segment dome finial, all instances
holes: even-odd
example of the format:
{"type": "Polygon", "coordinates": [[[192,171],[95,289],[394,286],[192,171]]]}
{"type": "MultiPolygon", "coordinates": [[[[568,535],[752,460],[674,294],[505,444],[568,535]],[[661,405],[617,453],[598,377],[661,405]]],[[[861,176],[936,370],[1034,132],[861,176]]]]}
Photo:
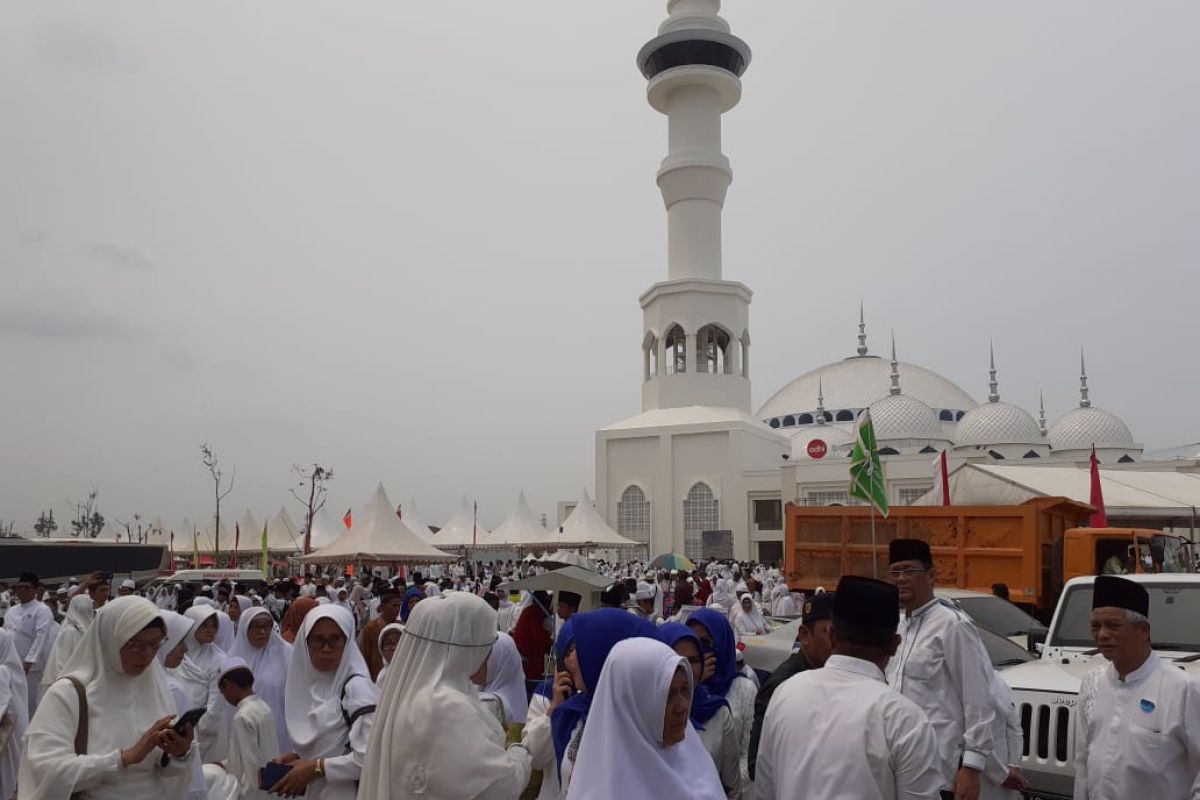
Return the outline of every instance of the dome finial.
{"type": "Polygon", "coordinates": [[[864,303],[860,298],[860,317],[858,327],[859,331],[858,336],[858,342],[857,355],[864,358],[868,353],[866,332],[865,331],[865,324],[864,303]]]}
{"type": "Polygon", "coordinates": [[[1082,408],[1090,407],[1091,403],[1088,395],[1089,391],[1087,384],[1087,376],[1083,348],[1081,348],[1080,359],[1080,401],[1079,406],[1082,408]]]}
{"type": "Polygon", "coordinates": [[[826,424],[823,391],[823,378],[819,376],[818,383],[818,393],[816,413],[816,424],[822,425],[826,424]]]}
{"type": "Polygon", "coordinates": [[[994,355],[994,344],[989,341],[989,355],[990,359],[989,374],[989,388],[990,390],[988,398],[990,402],[994,403],[999,401],[997,374],[994,355]]]}
{"type": "Polygon", "coordinates": [[[901,395],[900,381],[899,376],[894,331],[891,332],[891,384],[890,395],[901,395]]]}
{"type": "Polygon", "coordinates": [[[1042,436],[1046,436],[1048,431],[1044,403],[1044,394],[1043,390],[1039,390],[1039,428],[1042,436]]]}

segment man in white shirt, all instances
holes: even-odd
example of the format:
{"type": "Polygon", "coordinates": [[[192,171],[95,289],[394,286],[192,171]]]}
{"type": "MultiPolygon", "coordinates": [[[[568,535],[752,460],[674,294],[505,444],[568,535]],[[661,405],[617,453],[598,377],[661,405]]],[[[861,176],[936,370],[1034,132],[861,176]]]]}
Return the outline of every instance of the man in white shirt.
{"type": "Polygon", "coordinates": [[[129,596],[137,593],[137,585],[135,581],[127,578],[122,581],[118,588],[118,592],[119,596],[129,596]]]}
{"type": "Polygon", "coordinates": [[[831,637],[834,649],[823,668],[804,671],[782,682],[771,699],[764,720],[758,753],[753,797],[759,800],[842,800],[936,800],[941,785],[935,737],[924,712],[911,701],[886,685],[883,668],[897,649],[898,595],[894,586],[868,578],[844,576],[833,598],[831,637]]]}
{"type": "Polygon", "coordinates": [[[238,797],[242,800],[266,800],[273,796],[261,789],[259,772],[267,763],[280,755],[275,724],[271,708],[253,692],[254,677],[246,661],[238,657],[229,657],[222,662],[217,679],[217,686],[225,700],[236,709],[231,724],[230,754],[226,764],[227,770],[238,782],[240,789],[238,797]]]}
{"type": "Polygon", "coordinates": [[[919,539],[893,539],[889,546],[889,581],[896,586],[906,615],[900,626],[901,643],[887,670],[889,685],[913,701],[927,714],[938,742],[938,769],[942,776],[942,797],[948,800],[980,800],[982,773],[993,750],[993,732],[996,710],[991,688],[996,675],[971,618],[933,596],[936,576],[929,544],[919,539]]]}
{"type": "Polygon", "coordinates": [[[1200,797],[1200,682],[1153,655],[1148,591],[1138,583],[1112,575],[1100,575],[1094,581],[1091,631],[1099,651],[1109,663],[1088,672],[1081,685],[1076,723],[1074,800],[1129,800],[1136,797],[1157,800],[1195,800],[1200,797]]]}
{"type": "Polygon", "coordinates": [[[41,679],[53,642],[54,617],[49,607],[36,599],[40,583],[38,576],[32,573],[22,573],[13,591],[18,603],[8,609],[4,619],[4,626],[13,636],[14,643],[25,673],[28,690],[28,703],[29,719],[33,717],[42,693],[41,679]]]}

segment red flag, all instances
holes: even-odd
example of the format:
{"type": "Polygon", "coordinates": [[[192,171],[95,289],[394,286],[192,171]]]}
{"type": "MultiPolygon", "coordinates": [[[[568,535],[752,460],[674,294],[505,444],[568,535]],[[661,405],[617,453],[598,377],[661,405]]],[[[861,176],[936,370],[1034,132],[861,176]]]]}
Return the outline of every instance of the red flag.
{"type": "Polygon", "coordinates": [[[233,554],[232,563],[233,568],[236,569],[238,564],[237,556],[237,552],[239,548],[240,540],[240,525],[235,522],[235,546],[233,554]]]}
{"type": "Polygon", "coordinates": [[[1109,527],[1103,498],[1098,459],[1093,445],[1090,457],[1090,504],[1097,510],[1089,517],[1089,526],[1095,528],[1109,527]]]}
{"type": "Polygon", "coordinates": [[[344,525],[348,529],[350,529],[352,525],[352,508],[348,508],[347,512],[344,515],[342,520],[344,525]]]}
{"type": "Polygon", "coordinates": [[[170,549],[171,563],[173,569],[174,567],[174,541],[175,535],[172,529],[170,532],[170,549]]]}

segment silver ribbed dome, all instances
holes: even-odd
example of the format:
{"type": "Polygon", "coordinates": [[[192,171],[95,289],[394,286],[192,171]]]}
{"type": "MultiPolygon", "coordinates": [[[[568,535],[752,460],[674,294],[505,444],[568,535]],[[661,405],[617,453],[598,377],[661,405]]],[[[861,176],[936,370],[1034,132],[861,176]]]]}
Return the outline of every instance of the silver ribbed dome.
{"type": "Polygon", "coordinates": [[[895,394],[886,396],[870,405],[870,412],[877,441],[920,440],[947,441],[946,437],[936,414],[930,407],[920,400],[905,394],[895,394]]]}
{"type": "Polygon", "coordinates": [[[1112,413],[1093,406],[1078,407],[1067,413],[1054,422],[1048,432],[1051,448],[1056,451],[1090,450],[1093,445],[1098,448],[1136,448],[1130,431],[1121,419],[1112,413]]]}
{"type": "Polygon", "coordinates": [[[957,446],[986,446],[1008,444],[1044,444],[1045,440],[1034,417],[1019,406],[1002,401],[984,403],[968,412],[958,423],[955,430],[954,441],[957,446]]]}

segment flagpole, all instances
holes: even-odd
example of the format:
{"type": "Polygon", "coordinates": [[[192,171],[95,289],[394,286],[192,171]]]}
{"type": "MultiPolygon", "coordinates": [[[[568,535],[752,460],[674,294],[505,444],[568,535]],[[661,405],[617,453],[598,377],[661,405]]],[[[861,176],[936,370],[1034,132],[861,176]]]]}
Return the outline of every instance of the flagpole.
{"type": "Polygon", "coordinates": [[[878,579],[878,558],[875,519],[875,509],[873,504],[869,504],[870,509],[872,556],[873,578],[878,579]]]}

